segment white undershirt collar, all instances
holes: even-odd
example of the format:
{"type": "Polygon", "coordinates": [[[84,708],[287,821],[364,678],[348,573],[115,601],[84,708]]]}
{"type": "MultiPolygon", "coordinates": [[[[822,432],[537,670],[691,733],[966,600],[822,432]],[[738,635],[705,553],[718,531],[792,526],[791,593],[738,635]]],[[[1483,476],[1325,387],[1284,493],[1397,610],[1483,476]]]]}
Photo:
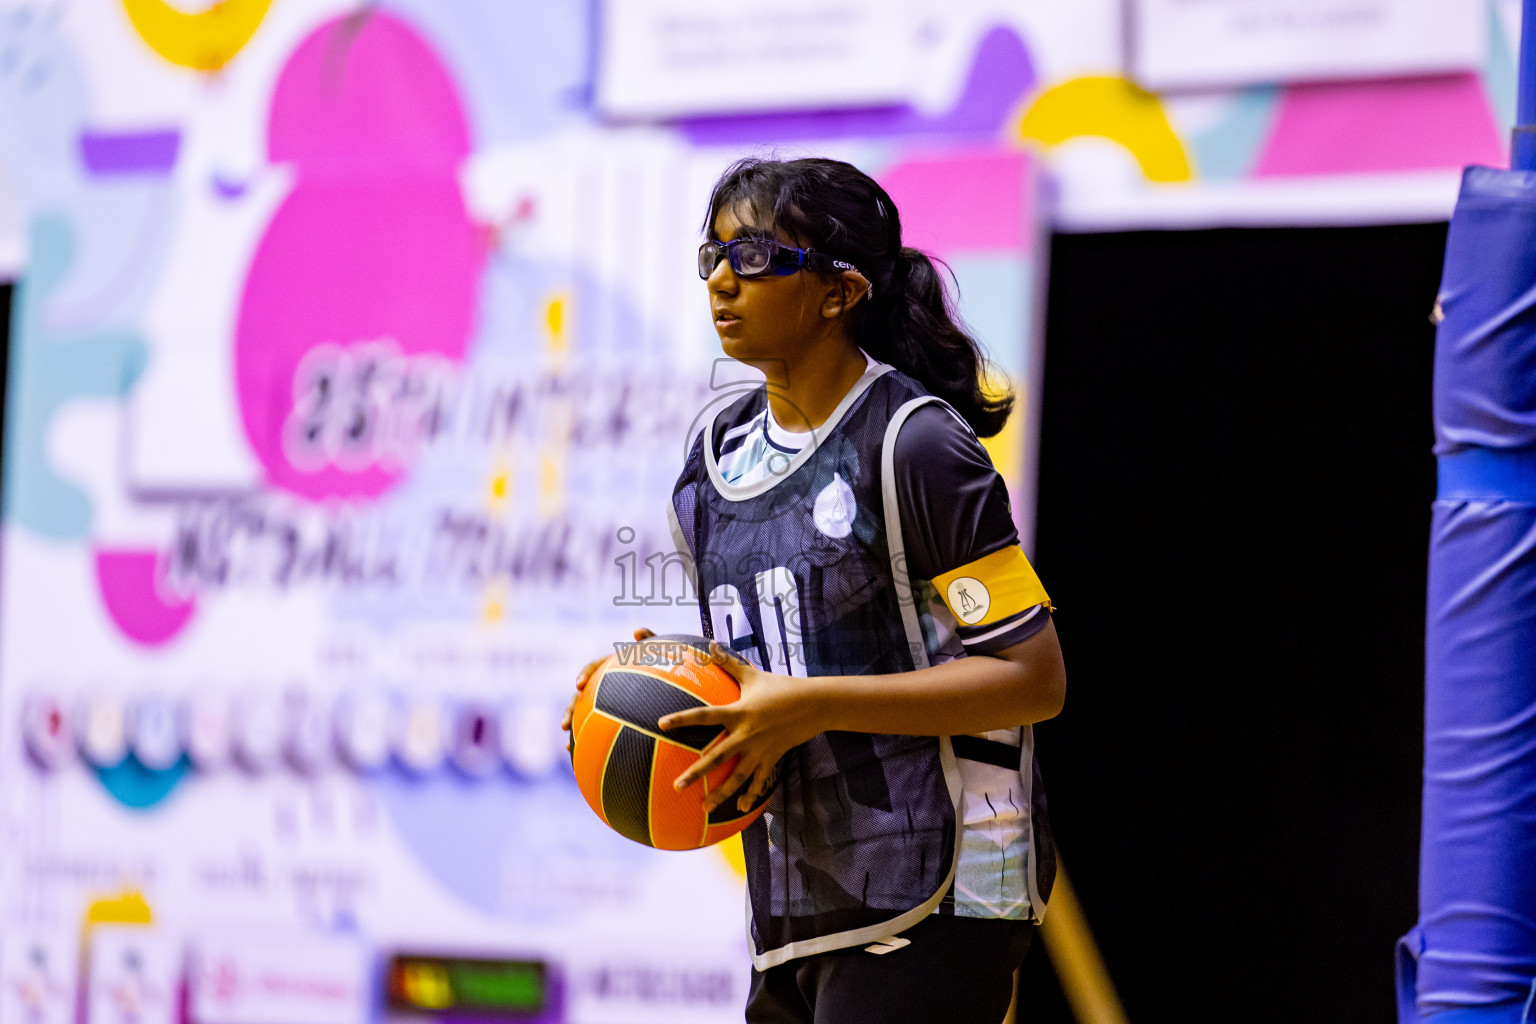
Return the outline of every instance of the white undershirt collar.
{"type": "MultiPolygon", "coordinates": [[[[765,425],[767,437],[774,446],[789,451],[799,451],[808,444],[812,436],[810,431],[790,431],[779,424],[773,414],[771,405],[767,405],[765,425]]],[[[865,370],[876,364],[867,352],[860,349],[866,361],[865,370]]]]}

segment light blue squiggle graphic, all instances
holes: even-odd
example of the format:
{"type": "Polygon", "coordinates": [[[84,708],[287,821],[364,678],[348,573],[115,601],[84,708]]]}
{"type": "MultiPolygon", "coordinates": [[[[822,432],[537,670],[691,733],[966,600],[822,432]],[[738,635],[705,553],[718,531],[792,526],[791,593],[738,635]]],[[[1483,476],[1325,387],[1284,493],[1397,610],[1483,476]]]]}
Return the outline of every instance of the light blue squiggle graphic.
{"type": "Polygon", "coordinates": [[[1518,70],[1512,55],[1514,50],[1506,34],[1494,3],[1488,3],[1489,30],[1489,55],[1483,70],[1485,88],[1506,137],[1514,127],[1517,115],[1518,70]]]}
{"type": "Polygon", "coordinates": [[[570,922],[604,907],[604,901],[622,897],[625,884],[648,859],[677,855],[649,849],[608,829],[585,804],[572,780],[532,783],[505,778],[476,783],[447,772],[421,780],[393,770],[376,778],[377,792],[400,840],[438,883],[464,903],[488,915],[530,923],[570,922]]]}
{"type": "Polygon", "coordinates": [[[990,358],[1014,381],[1023,381],[1028,371],[1028,348],[1019,344],[1021,325],[1032,323],[1032,296],[1029,286],[1033,269],[1025,259],[1013,254],[979,253],[956,253],[946,255],[946,261],[954,274],[965,321],[985,347],[990,358]]]}
{"type": "Polygon", "coordinates": [[[1188,141],[1200,178],[1208,180],[1240,179],[1247,176],[1257,161],[1270,132],[1278,105],[1279,90],[1272,86],[1243,90],[1233,98],[1226,117],[1219,123],[1204,131],[1193,134],[1188,141]]]}
{"type": "Polygon", "coordinates": [[[154,285],[169,236],[175,206],[168,173],[161,171],[93,171],[82,162],[82,149],[91,119],[88,90],[78,61],[59,25],[59,7],[42,10],[24,7],[0,13],[0,156],[29,220],[44,216],[65,216],[73,229],[75,247],[68,278],[54,292],[48,308],[49,324],[59,331],[85,331],[110,322],[133,322],[154,285]]]}
{"type": "Polygon", "coordinates": [[[61,198],[80,189],[82,173],[73,155],[88,111],[88,88],[59,28],[61,9],[56,6],[47,10],[24,6],[0,13],[0,157],[5,160],[21,197],[38,208],[59,205],[61,198]]]}
{"type": "Polygon", "coordinates": [[[46,218],[33,222],[30,234],[30,265],[16,292],[11,328],[12,344],[3,485],[0,489],[0,515],[46,537],[61,540],[79,539],[89,533],[92,511],[89,497],[81,488],[55,475],[46,451],[48,429],[58,409],[72,399],[85,396],[118,397],[125,395],[141,374],[147,361],[147,348],[138,334],[123,329],[56,336],[47,328],[45,314],[48,299],[66,275],[74,258],[73,233],[61,219],[46,218]]]}

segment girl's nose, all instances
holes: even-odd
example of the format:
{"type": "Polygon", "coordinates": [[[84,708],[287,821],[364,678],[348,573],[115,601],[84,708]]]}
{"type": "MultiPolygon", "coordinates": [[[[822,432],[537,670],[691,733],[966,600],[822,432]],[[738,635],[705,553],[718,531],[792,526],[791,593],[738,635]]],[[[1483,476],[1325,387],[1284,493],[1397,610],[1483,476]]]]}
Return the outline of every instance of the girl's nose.
{"type": "Polygon", "coordinates": [[[735,294],[739,289],[739,280],[731,268],[728,259],[722,258],[715,266],[706,282],[710,291],[725,294],[735,294]]]}

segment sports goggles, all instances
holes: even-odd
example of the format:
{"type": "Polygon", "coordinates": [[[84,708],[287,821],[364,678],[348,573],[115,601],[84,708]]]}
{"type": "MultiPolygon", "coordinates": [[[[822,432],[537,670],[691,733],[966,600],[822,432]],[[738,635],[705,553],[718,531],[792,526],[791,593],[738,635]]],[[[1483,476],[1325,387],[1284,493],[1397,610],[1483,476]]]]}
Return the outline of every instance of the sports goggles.
{"type": "Polygon", "coordinates": [[[781,276],[792,274],[803,268],[824,272],[858,269],[852,264],[811,250],[792,247],[769,239],[743,238],[729,242],[707,241],[700,246],[698,253],[698,268],[700,277],[707,280],[722,259],[727,259],[733,272],[740,277],[750,278],[768,275],[781,276]]]}

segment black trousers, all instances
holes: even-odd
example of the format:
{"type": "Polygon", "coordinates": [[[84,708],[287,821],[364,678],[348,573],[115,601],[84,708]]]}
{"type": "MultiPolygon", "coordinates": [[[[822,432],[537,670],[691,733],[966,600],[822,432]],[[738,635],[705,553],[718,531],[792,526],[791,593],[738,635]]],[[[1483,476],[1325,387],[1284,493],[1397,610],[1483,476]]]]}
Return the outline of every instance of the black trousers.
{"type": "Polygon", "coordinates": [[[762,972],[753,971],[745,1015],[749,1024],[1001,1024],[1012,998],[1014,973],[1028,949],[1034,928],[1028,922],[931,915],[902,934],[911,944],[877,956],[862,946],[795,959],[762,972]]]}

